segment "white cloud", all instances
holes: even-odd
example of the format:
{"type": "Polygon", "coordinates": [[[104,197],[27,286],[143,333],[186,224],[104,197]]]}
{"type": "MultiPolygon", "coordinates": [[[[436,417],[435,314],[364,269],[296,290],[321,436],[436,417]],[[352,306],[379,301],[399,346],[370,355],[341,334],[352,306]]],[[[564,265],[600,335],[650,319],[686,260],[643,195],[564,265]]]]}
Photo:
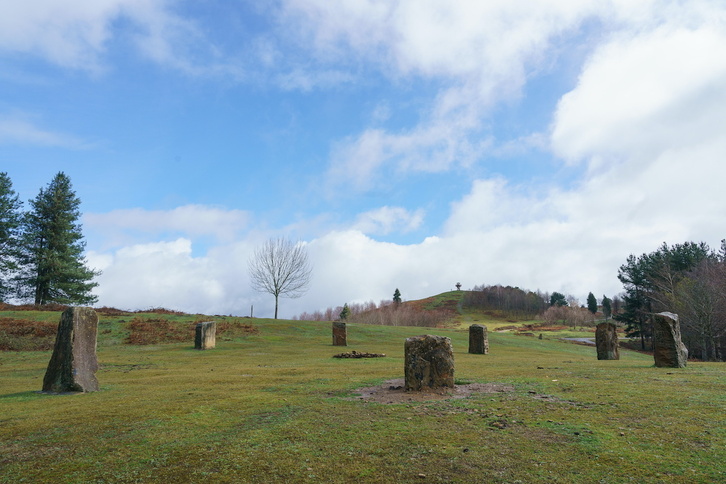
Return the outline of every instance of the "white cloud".
{"type": "Polygon", "coordinates": [[[387,173],[398,174],[410,171],[437,172],[445,171],[455,165],[466,166],[482,155],[485,149],[489,144],[489,140],[471,142],[465,134],[469,131],[457,121],[429,126],[420,126],[411,132],[403,134],[392,134],[380,129],[369,129],[353,139],[348,139],[338,143],[331,154],[331,165],[327,175],[332,180],[325,185],[332,188],[343,186],[365,191],[382,181],[382,174],[387,173]]]}
{"type": "Polygon", "coordinates": [[[88,255],[88,265],[104,271],[97,279],[99,286],[94,292],[100,297],[100,304],[129,310],[144,309],[154,307],[164,307],[192,312],[204,312],[210,314],[219,314],[218,309],[229,309],[227,297],[229,290],[235,288],[230,284],[225,284],[220,271],[214,270],[213,261],[205,257],[191,257],[192,247],[189,239],[179,239],[175,241],[130,246],[117,251],[111,255],[91,252],[88,255]]]}
{"type": "Polygon", "coordinates": [[[573,163],[591,157],[605,158],[651,157],[666,149],[679,149],[722,135],[722,127],[726,121],[723,107],[726,102],[726,22],[718,28],[709,23],[694,29],[666,26],[633,36],[619,37],[599,47],[585,66],[576,88],[561,99],[555,117],[552,134],[553,147],[558,154],[573,163]]]}
{"type": "Polygon", "coordinates": [[[321,63],[374,65],[385,75],[401,83],[412,77],[440,83],[438,94],[416,122],[406,128],[367,128],[335,143],[331,151],[328,187],[344,186],[366,191],[392,176],[416,172],[439,172],[485,160],[488,154],[497,155],[512,148],[509,140],[497,140],[488,134],[487,121],[493,106],[517,98],[527,81],[555,65],[558,57],[576,51],[590,57],[579,78],[578,87],[561,100],[552,131],[552,149],[571,163],[588,158],[589,166],[595,170],[605,155],[619,158],[678,140],[689,144],[704,136],[709,137],[723,125],[723,97],[713,94],[724,85],[724,5],[709,1],[680,2],[668,0],[589,2],[556,0],[532,3],[504,1],[460,2],[400,0],[396,2],[356,1],[290,0],[283,3],[284,16],[302,41],[315,47],[314,53],[321,63]]]}
{"type": "MultiPolygon", "coordinates": [[[[717,140],[685,153],[670,151],[646,164],[612,164],[568,190],[556,189],[525,192],[501,179],[473,180],[470,192],[451,205],[451,212],[442,234],[408,246],[375,240],[360,230],[383,230],[415,221],[417,214],[393,207],[362,214],[358,230],[328,231],[307,243],[314,270],[310,290],[302,299],[281,299],[281,318],[349,302],[389,299],[397,286],[409,301],[452,289],[456,281],[468,288],[481,283],[513,285],[528,289],[570,293],[583,300],[587,293],[614,295],[621,290],[616,271],[629,255],[655,250],[662,242],[705,241],[715,247],[724,236],[721,221],[726,213],[726,198],[717,196],[725,171],[713,162],[726,156],[726,140],[717,140]],[[685,166],[683,157],[694,161],[685,166]]],[[[129,309],[163,306],[194,312],[247,315],[252,304],[258,317],[269,317],[274,309],[272,296],[252,292],[246,273],[247,261],[257,242],[250,238],[217,244],[203,256],[192,256],[192,240],[185,238],[170,242],[134,245],[111,252],[90,252],[89,265],[104,270],[97,293],[102,297],[99,303],[129,309]]]]}
{"type": "Polygon", "coordinates": [[[4,2],[0,8],[0,52],[32,54],[64,67],[85,70],[98,73],[106,69],[104,58],[111,40],[125,37],[134,43],[141,53],[151,60],[194,75],[211,74],[222,74],[236,78],[243,74],[230,62],[220,62],[218,52],[206,39],[194,23],[174,13],[167,0],[68,0],[61,2],[53,0],[25,0],[21,2],[4,2]],[[129,23],[127,30],[121,30],[119,26],[129,23]]]}
{"type": "Polygon", "coordinates": [[[380,182],[382,174],[417,172],[440,172],[459,166],[468,166],[483,157],[493,145],[484,121],[490,107],[517,96],[529,76],[552,61],[544,56],[554,39],[575,31],[581,21],[594,13],[597,2],[541,2],[526,4],[508,1],[478,2],[409,1],[389,2],[362,1],[336,2],[292,0],[284,3],[289,22],[298,25],[303,39],[317,48],[316,53],[323,61],[344,62],[356,57],[376,66],[385,74],[396,79],[414,76],[442,83],[438,94],[414,126],[403,130],[367,129],[337,143],[331,153],[330,186],[349,186],[364,191],[380,182]]]}
{"type": "Polygon", "coordinates": [[[68,134],[52,131],[39,127],[26,115],[16,115],[12,115],[0,116],[0,144],[29,144],[74,149],[86,149],[89,145],[76,137],[68,134]]]}
{"type": "Polygon", "coordinates": [[[394,232],[406,233],[417,229],[423,221],[424,217],[424,211],[420,209],[412,212],[400,207],[393,207],[385,206],[374,210],[359,214],[352,228],[366,234],[377,235],[385,235],[394,232]]]}
{"type": "Polygon", "coordinates": [[[168,210],[147,210],[139,208],[115,210],[107,213],[85,213],[84,218],[84,225],[91,230],[102,233],[110,245],[116,245],[132,239],[140,233],[156,236],[166,233],[181,234],[190,237],[211,236],[224,243],[230,242],[242,232],[249,224],[251,217],[248,212],[241,210],[231,210],[201,205],[187,205],[168,210]]]}
{"type": "Polygon", "coordinates": [[[471,192],[458,201],[452,202],[452,209],[444,230],[444,234],[471,233],[482,233],[497,227],[510,226],[516,226],[543,220],[554,216],[532,192],[526,195],[518,193],[502,178],[485,180],[475,180],[472,185],[471,192]]]}
{"type": "Polygon", "coordinates": [[[0,49],[12,52],[36,53],[58,64],[78,68],[97,68],[96,56],[102,49],[109,36],[108,27],[110,20],[119,14],[123,1],[72,1],[59,3],[52,0],[30,0],[22,2],[5,2],[0,10],[0,49]]]}
{"type": "MultiPolygon", "coordinates": [[[[612,295],[621,290],[616,271],[628,255],[651,251],[664,242],[705,241],[715,247],[722,238],[726,203],[721,184],[726,175],[726,138],[722,133],[726,100],[726,43],[722,6],[715,2],[615,1],[601,3],[557,2],[545,4],[553,10],[511,2],[446,3],[448,10],[438,12],[436,2],[299,2],[285,4],[300,17],[321,58],[338,59],[352,49],[354,54],[382,65],[381,70],[393,77],[420,76],[444,80],[444,87],[416,126],[396,132],[370,128],[341,142],[332,152],[331,176],[346,179],[367,190],[382,172],[436,171],[475,161],[493,141],[471,138],[480,133],[483,114],[495,94],[506,98],[516,92],[531,72],[542,66],[549,46],[593,12],[610,28],[591,41],[597,42],[582,69],[575,89],[563,96],[552,121],[549,143],[556,155],[582,167],[581,176],[565,188],[554,178],[549,186],[534,187],[500,178],[473,179],[470,192],[454,202],[442,233],[411,246],[382,242],[368,236],[417,227],[424,213],[391,206],[361,214],[349,231],[322,230],[308,245],[314,267],[311,289],[302,299],[281,301],[282,317],[350,302],[389,299],[397,286],[406,299],[415,299],[451,289],[458,280],[466,287],[484,283],[571,293],[583,300],[587,292],[612,295]],[[466,5],[470,18],[458,12],[466,5]]],[[[89,260],[105,270],[99,290],[101,303],[128,307],[143,304],[217,313],[246,314],[251,303],[260,317],[272,315],[272,297],[253,293],[246,278],[246,262],[254,244],[239,232],[225,232],[221,225],[244,226],[246,215],[221,212],[219,222],[197,227],[196,235],[212,234],[224,241],[201,257],[192,256],[192,237],[172,242],[131,246],[108,253],[90,253],[89,260]]],[[[189,220],[182,212],[139,213],[123,211],[96,222],[98,229],[110,230],[117,219],[128,229],[154,231],[157,224],[165,230],[194,231],[192,220],[203,220],[206,208],[188,209],[189,220]]],[[[542,147],[541,136],[526,138],[542,147]]]]}
{"type": "Polygon", "coordinates": [[[540,55],[552,37],[576,26],[581,19],[594,13],[599,2],[568,1],[514,2],[504,0],[483,2],[475,1],[462,1],[458,2],[405,0],[390,2],[367,0],[332,2],[321,0],[288,0],[283,3],[284,17],[310,45],[316,46],[317,56],[333,61],[348,60],[352,54],[364,59],[381,64],[384,71],[396,75],[418,74],[427,77],[445,77],[457,79],[472,76],[481,80],[490,79],[503,83],[515,78],[522,82],[523,63],[540,55]]]}

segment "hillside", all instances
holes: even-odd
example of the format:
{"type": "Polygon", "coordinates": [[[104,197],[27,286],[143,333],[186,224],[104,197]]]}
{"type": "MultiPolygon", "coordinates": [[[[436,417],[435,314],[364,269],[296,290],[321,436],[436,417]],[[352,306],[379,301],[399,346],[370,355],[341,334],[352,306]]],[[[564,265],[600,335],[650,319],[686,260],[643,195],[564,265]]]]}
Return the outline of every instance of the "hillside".
{"type": "MultiPolygon", "coordinates": [[[[462,328],[474,323],[487,325],[492,330],[507,326],[530,324],[534,323],[531,319],[520,315],[498,309],[474,307],[466,304],[465,300],[470,291],[451,291],[418,300],[403,301],[395,311],[404,315],[398,317],[405,325],[450,328],[462,328]]],[[[353,322],[365,323],[374,321],[379,324],[398,325],[392,323],[392,306],[382,306],[349,319],[353,322]]]]}

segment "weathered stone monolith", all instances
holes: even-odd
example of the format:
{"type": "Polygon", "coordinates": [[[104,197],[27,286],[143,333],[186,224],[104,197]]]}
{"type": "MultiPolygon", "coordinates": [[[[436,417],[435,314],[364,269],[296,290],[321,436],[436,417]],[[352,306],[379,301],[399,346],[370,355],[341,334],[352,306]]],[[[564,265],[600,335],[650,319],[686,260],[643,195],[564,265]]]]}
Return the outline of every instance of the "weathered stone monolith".
{"type": "Polygon", "coordinates": [[[445,387],[454,388],[454,361],[453,350],[450,338],[439,336],[426,335],[407,338],[405,342],[405,391],[418,391],[430,389],[439,389],[445,387]]]}
{"type": "Polygon", "coordinates": [[[681,368],[685,367],[687,363],[688,351],[684,344],[682,343],[678,315],[670,312],[663,312],[655,315],[653,323],[653,339],[655,367],[666,367],[681,368]]]}
{"type": "Polygon", "coordinates": [[[333,346],[347,346],[347,332],[346,323],[337,321],[332,323],[332,332],[333,346]]]}
{"type": "Polygon", "coordinates": [[[489,350],[488,335],[486,326],[474,324],[469,327],[469,354],[488,354],[489,350]]]}
{"type": "Polygon", "coordinates": [[[615,324],[606,322],[604,322],[597,325],[595,334],[597,357],[598,360],[619,360],[619,348],[618,343],[617,328],[615,324]]]}
{"type": "Polygon", "coordinates": [[[196,324],[195,331],[195,349],[203,350],[212,349],[216,346],[216,322],[212,321],[207,322],[201,322],[196,324]]]}
{"type": "Polygon", "coordinates": [[[96,354],[98,317],[96,313],[92,308],[82,307],[72,307],[67,309],[62,313],[56,337],[55,346],[44,377],[42,391],[55,393],[72,392],[90,392],[99,390],[99,385],[95,374],[98,369],[98,363],[96,354]]]}

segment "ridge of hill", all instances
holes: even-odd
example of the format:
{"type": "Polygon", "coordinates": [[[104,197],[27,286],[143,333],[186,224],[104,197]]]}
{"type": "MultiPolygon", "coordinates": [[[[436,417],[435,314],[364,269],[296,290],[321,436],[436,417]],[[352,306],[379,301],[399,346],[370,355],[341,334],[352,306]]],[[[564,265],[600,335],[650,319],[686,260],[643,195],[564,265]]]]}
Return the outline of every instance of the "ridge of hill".
{"type": "Polygon", "coordinates": [[[498,309],[473,307],[466,304],[466,296],[473,291],[457,290],[447,292],[417,300],[405,301],[401,304],[410,306],[416,311],[436,311],[447,316],[441,323],[442,327],[460,328],[475,323],[484,324],[491,329],[497,329],[515,324],[531,324],[536,322],[529,318],[523,318],[498,309]]]}

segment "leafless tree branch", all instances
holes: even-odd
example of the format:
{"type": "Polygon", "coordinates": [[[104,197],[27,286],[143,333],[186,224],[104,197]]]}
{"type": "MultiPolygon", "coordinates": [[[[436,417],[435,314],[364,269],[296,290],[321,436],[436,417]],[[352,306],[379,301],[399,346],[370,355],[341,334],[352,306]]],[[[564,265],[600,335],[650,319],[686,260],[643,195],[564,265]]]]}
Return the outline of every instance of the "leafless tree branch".
{"type": "Polygon", "coordinates": [[[271,238],[256,250],[248,262],[248,266],[252,288],[259,292],[269,293],[275,297],[275,320],[278,315],[278,300],[280,296],[291,298],[301,297],[307,290],[311,279],[312,268],[309,262],[305,246],[299,242],[295,243],[285,238],[271,238]]]}

